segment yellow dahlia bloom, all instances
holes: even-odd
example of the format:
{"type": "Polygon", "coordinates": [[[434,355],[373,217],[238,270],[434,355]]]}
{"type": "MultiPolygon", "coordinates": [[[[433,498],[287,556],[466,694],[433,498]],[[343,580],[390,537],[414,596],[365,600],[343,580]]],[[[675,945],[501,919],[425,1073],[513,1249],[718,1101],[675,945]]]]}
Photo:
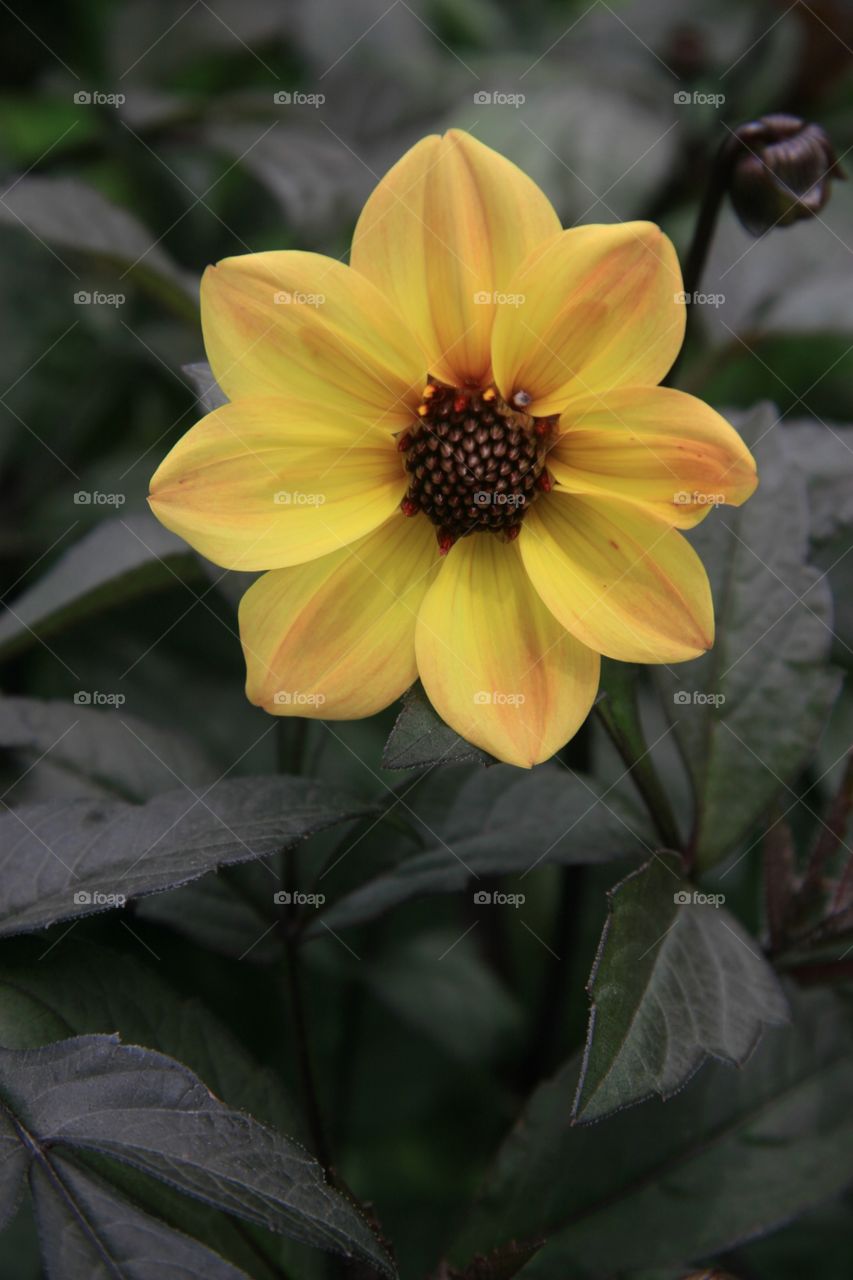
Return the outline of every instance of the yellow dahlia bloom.
{"type": "Polygon", "coordinates": [[[713,644],[713,609],[705,568],[678,530],[694,526],[716,502],[742,503],[757,486],[754,460],[734,430],[714,410],[687,394],[659,387],[682,344],[686,315],[674,247],[655,225],[644,222],[563,229],[546,196],[513,164],[462,131],[419,141],[380,181],[357,222],[349,265],[310,252],[265,252],[227,259],[205,272],[201,296],[204,341],[213,372],[230,403],[207,415],[178,442],[153,476],[151,506],[162,523],[226,569],[267,570],[243,597],[239,618],[250,700],[271,712],[344,719],[366,717],[392,703],[419,676],[436,711],[461,735],[504,761],[527,767],[548,758],[578,730],[597,694],[600,654],[631,662],[672,663],[694,658],[713,644]]]}

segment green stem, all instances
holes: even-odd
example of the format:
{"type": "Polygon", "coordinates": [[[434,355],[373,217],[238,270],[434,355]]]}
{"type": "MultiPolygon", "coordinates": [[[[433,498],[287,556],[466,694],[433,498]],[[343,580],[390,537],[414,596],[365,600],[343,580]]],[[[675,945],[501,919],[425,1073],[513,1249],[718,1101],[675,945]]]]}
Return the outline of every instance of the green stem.
{"type": "MultiPolygon", "coordinates": [[[[319,1100],[308,1034],[298,933],[290,920],[285,920],[285,938],[287,981],[294,1035],[293,1040],[295,1048],[302,1096],[315,1155],[327,1173],[332,1165],[319,1100]]],[[[295,849],[286,854],[286,885],[292,895],[297,889],[298,868],[295,849]]]]}
{"type": "Polygon", "coordinates": [[[610,664],[606,667],[608,688],[604,696],[596,704],[595,709],[601,722],[628,769],[633,782],[645,804],[659,837],[666,848],[679,852],[684,852],[683,842],[666,793],[659,779],[646,743],[639,712],[635,669],[621,664],[610,664]]]}
{"type": "Polygon", "coordinates": [[[308,734],[308,719],[301,717],[280,717],[276,724],[276,751],[278,772],[297,777],[302,774],[308,734]]]}

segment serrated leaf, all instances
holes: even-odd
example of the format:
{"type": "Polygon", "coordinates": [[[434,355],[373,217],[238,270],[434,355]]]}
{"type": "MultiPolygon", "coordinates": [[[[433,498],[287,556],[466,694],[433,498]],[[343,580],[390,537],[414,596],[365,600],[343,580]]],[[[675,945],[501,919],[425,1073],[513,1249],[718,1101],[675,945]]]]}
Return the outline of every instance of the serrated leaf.
{"type": "Polygon", "coordinates": [[[49,1161],[49,1171],[37,1162],[32,1165],[30,1183],[45,1268],[51,1280],[234,1280],[248,1280],[247,1276],[200,1242],[190,1238],[145,1213],[111,1190],[105,1182],[56,1154],[49,1161]]]}
{"type": "Polygon", "coordinates": [[[100,710],[88,705],[19,697],[0,698],[0,749],[11,750],[39,760],[49,758],[50,764],[91,786],[133,800],[145,800],[163,791],[174,789],[177,780],[194,789],[214,781],[215,769],[190,740],[118,710],[100,710]]]}
{"type": "Polygon", "coordinates": [[[12,182],[0,205],[0,222],[25,230],[49,245],[103,261],[135,277],[152,290],[165,293],[170,300],[177,296],[185,311],[197,301],[197,280],[173,262],[156,241],[156,236],[150,232],[128,211],[112,203],[95,188],[78,179],[27,174],[12,182]]]}
{"type": "Polygon", "coordinates": [[[685,1260],[711,1258],[754,1236],[759,1236],[839,1192],[853,1180],[853,1037],[849,1008],[828,993],[793,994],[794,1025],[768,1031],[748,1063],[738,1071],[712,1062],[674,1098],[623,1111],[599,1125],[569,1126],[567,1102],[579,1070],[576,1058],[536,1093],[500,1151],[454,1254],[464,1258],[501,1240],[546,1236],[546,1246],[523,1270],[524,1280],[585,1280],[636,1268],[676,1266],[685,1260]]]}
{"type": "Polygon", "coordinates": [[[573,1112],[576,1119],[590,1121],[659,1093],[664,1099],[679,1090],[709,1056],[740,1066],[753,1050],[765,1026],[782,1024],[788,1019],[787,1004],[775,974],[754,941],[712,895],[694,890],[683,878],[680,857],[661,852],[610,891],[608,915],[590,982],[592,1004],[586,1049],[573,1112]]]}
{"type": "Polygon", "coordinates": [[[330,793],[316,782],[305,778],[274,777],[224,780],[197,795],[184,788],[165,793],[140,806],[117,801],[79,800],[53,802],[0,812],[0,936],[30,931],[66,919],[123,906],[116,896],[127,899],[188,883],[216,867],[258,858],[352,817],[363,816],[371,810],[351,799],[330,793]]]}
{"type": "Polygon", "coordinates": [[[152,516],[145,514],[105,520],[61,556],[44,575],[6,607],[0,622],[0,657],[8,658],[58,630],[148,592],[203,578],[199,561],[180,539],[163,528],[152,516]]]}
{"type": "Polygon", "coordinates": [[[118,1033],[124,1041],[141,1044],[180,1060],[225,1102],[280,1130],[301,1136],[301,1119],[279,1076],[259,1064],[225,1025],[198,1000],[182,997],[149,962],[72,936],[45,956],[43,943],[29,938],[6,943],[0,957],[0,1046],[17,1049],[39,1047],[67,1036],[94,1033],[118,1033]]]}
{"type": "Polygon", "coordinates": [[[28,1162],[52,1172],[56,1158],[89,1154],[109,1157],[160,1180],[187,1195],[244,1220],[312,1246],[364,1259],[388,1276],[395,1271],[362,1217],[349,1202],[326,1184],[318,1162],[290,1140],[224,1105],[183,1065],[157,1052],[121,1044],[112,1036],[81,1036],[32,1051],[0,1050],[0,1098],[13,1118],[28,1162]]]}
{"type": "Polygon", "coordinates": [[[386,769],[405,769],[468,761],[475,761],[485,764],[491,763],[492,758],[475,746],[469,743],[442,721],[432,707],[421,685],[417,683],[405,694],[401,709],[384,749],[382,763],[386,769]]]}
{"type": "Polygon", "coordinates": [[[322,921],[334,929],[363,923],[412,898],[429,894],[455,892],[485,876],[524,873],[551,862],[563,865],[604,862],[649,849],[645,820],[631,803],[613,790],[603,795],[594,785],[568,770],[546,765],[522,774],[510,766],[499,765],[474,773],[461,789],[443,824],[425,829],[425,835],[435,844],[425,852],[416,854],[337,901],[310,926],[308,934],[325,933],[322,921]]]}
{"type": "Polygon", "coordinates": [[[692,539],[709,573],[715,598],[717,633],[714,648],[700,659],[658,673],[666,707],[693,781],[696,798],[694,846],[699,867],[709,867],[726,856],[745,838],[775,797],[803,766],[821,733],[840,686],[840,674],[827,664],[832,635],[832,604],[828,586],[808,563],[809,513],[803,478],[791,465],[779,439],[773,409],[765,405],[740,426],[747,443],[754,446],[760,480],[758,490],[742,508],[711,513],[692,539]]]}

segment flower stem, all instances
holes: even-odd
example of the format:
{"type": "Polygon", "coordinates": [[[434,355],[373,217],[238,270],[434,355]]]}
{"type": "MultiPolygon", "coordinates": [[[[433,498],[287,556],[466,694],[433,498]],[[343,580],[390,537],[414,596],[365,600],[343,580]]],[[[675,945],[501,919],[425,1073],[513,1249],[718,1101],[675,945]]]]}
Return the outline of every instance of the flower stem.
{"type": "MultiPolygon", "coordinates": [[[[299,937],[291,921],[285,920],[285,936],[287,981],[294,1035],[293,1040],[295,1048],[302,1096],[315,1155],[325,1170],[329,1171],[331,1163],[325,1127],[322,1117],[309,1040],[304,996],[299,937]]],[[[295,893],[297,873],[296,850],[290,850],[286,855],[287,884],[291,893],[295,893]]]]}
{"type": "Polygon", "coordinates": [[[740,150],[740,140],[737,133],[730,133],[720,146],[713,160],[690,245],[686,256],[683,277],[684,292],[689,306],[699,286],[715,231],[719,214],[727,192],[733,163],[740,150]]]}
{"type": "Polygon", "coordinates": [[[595,709],[601,722],[627,767],[629,774],[645,804],[663,846],[677,852],[683,852],[683,842],[666,793],[654,767],[642,728],[637,697],[637,670],[625,664],[605,661],[602,672],[602,682],[606,695],[596,703],[595,709]]]}

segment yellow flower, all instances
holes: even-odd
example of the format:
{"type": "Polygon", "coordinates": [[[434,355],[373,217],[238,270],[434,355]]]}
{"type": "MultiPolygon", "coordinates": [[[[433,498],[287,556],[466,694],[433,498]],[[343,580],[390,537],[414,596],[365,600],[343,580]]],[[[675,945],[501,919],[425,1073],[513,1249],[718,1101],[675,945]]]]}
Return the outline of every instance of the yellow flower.
{"type": "Polygon", "coordinates": [[[162,523],[226,569],[267,570],[243,597],[239,618],[250,700],[273,713],[346,719],[370,716],[395,700],[419,676],[435,709],[459,734],[505,761],[526,767],[550,757],[583,723],[597,692],[600,653],[629,662],[671,663],[694,658],[713,644],[713,609],[705,568],[682,535],[718,502],[742,503],[757,486],[754,461],[733,428],[700,400],[659,385],[681,347],[686,316],[675,249],[657,227],[646,222],[564,229],[544,194],[513,164],[461,131],[419,141],[378,184],[357,222],[349,266],[316,254],[283,250],[229,258],[205,272],[201,296],[204,339],[212,370],[230,403],[208,415],[178,442],[152,478],[151,506],[162,523]]]}

